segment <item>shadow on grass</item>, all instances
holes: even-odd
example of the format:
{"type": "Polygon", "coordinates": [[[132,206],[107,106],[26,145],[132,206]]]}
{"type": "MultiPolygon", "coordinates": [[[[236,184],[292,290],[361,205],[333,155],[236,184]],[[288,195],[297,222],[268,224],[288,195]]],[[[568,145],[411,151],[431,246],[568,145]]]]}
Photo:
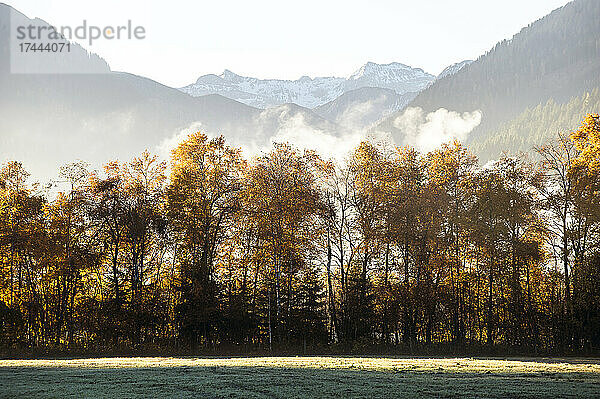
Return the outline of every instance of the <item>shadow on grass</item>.
{"type": "Polygon", "coordinates": [[[597,374],[583,373],[492,373],[450,372],[442,370],[435,372],[354,370],[350,369],[329,369],[262,367],[183,367],[128,368],[14,367],[0,368],[0,398],[141,398],[152,397],[160,399],[171,397],[182,398],[337,398],[371,397],[396,398],[430,397],[435,398],[478,397],[499,398],[522,397],[528,398],[561,397],[600,397],[600,379],[597,374]]]}

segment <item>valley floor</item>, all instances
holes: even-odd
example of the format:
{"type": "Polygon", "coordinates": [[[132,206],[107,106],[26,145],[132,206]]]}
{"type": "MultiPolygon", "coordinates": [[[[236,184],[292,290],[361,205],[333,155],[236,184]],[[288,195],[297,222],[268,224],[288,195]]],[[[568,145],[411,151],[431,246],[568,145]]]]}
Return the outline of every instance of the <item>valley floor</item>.
{"type": "Polygon", "coordinates": [[[435,359],[421,358],[285,357],[259,357],[255,358],[115,358],[52,360],[0,360],[0,398],[141,398],[152,397],[163,399],[168,397],[231,398],[300,398],[309,397],[338,398],[370,397],[397,398],[428,397],[436,398],[481,397],[491,398],[600,397],[600,360],[578,359],[488,359],[454,358],[435,359]]]}

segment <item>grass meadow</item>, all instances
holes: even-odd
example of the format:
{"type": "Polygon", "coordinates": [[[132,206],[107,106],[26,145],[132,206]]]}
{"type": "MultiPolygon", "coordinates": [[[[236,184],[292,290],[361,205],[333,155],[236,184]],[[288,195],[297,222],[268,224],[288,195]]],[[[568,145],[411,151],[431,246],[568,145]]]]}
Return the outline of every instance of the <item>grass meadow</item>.
{"type": "Polygon", "coordinates": [[[150,358],[135,358],[109,358],[46,360],[0,360],[0,397],[5,398],[233,398],[414,398],[418,397],[445,398],[471,397],[476,398],[600,398],[600,360],[579,359],[549,359],[395,358],[307,357],[207,358],[150,358]]]}

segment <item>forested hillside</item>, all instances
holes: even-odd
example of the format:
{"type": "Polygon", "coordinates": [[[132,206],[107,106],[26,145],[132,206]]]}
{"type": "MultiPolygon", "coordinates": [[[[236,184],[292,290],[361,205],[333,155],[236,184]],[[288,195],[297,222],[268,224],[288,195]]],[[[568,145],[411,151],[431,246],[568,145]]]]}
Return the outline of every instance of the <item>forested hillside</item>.
{"type": "MultiPolygon", "coordinates": [[[[469,136],[468,142],[480,147],[487,146],[484,156],[497,157],[504,147],[492,147],[490,137],[496,133],[501,125],[512,120],[529,108],[533,108],[552,99],[556,104],[563,104],[600,86],[600,5],[597,0],[575,0],[525,28],[511,39],[500,42],[494,48],[454,75],[439,80],[418,95],[409,106],[419,106],[429,112],[442,108],[460,112],[479,110],[483,112],[482,122],[469,136]]],[[[396,114],[381,124],[379,129],[394,132],[398,142],[402,143],[402,132],[393,126],[396,114]]]]}
{"type": "Polygon", "coordinates": [[[576,130],[579,126],[581,115],[600,112],[600,89],[596,88],[590,92],[587,92],[580,96],[574,97],[567,103],[560,104],[552,99],[533,108],[528,108],[514,119],[502,125],[484,138],[470,143],[470,148],[479,155],[482,162],[497,158],[499,148],[509,154],[516,154],[524,152],[535,155],[534,149],[555,137],[558,132],[568,132],[576,130]]]}
{"type": "Polygon", "coordinates": [[[539,151],[540,163],[532,164],[522,157],[503,158],[482,168],[468,149],[456,141],[423,155],[412,148],[362,142],[343,165],[280,143],[258,158],[248,160],[221,138],[209,139],[202,133],[193,134],[173,151],[170,169],[147,152],[127,163],[110,162],[103,173],[89,173],[84,163],[67,164],[60,173],[66,188],[55,198],[45,198],[38,186],[27,184],[28,175],[19,162],[9,162],[0,169],[0,345],[4,352],[47,349],[100,351],[107,350],[288,350],[300,352],[338,347],[345,352],[395,347],[408,352],[417,349],[498,350],[597,353],[600,347],[600,116],[590,114],[573,136],[559,136],[539,151]]]}

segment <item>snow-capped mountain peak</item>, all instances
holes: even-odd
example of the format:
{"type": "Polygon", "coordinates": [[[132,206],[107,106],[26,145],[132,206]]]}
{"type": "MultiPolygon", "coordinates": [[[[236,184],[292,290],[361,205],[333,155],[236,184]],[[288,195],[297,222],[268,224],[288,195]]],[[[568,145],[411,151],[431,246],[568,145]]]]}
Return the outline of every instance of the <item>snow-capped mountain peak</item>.
{"type": "Polygon", "coordinates": [[[384,75],[392,73],[404,72],[417,71],[423,71],[419,68],[414,69],[404,64],[396,62],[391,63],[387,64],[377,64],[373,62],[368,62],[352,74],[347,80],[356,80],[367,76],[380,75],[384,75]]]}
{"type": "Polygon", "coordinates": [[[418,92],[435,80],[435,76],[425,73],[421,68],[413,68],[402,63],[379,64],[368,62],[346,79],[335,77],[319,77],[313,78],[305,76],[295,80],[262,79],[240,76],[227,69],[219,76],[211,74],[202,76],[195,83],[179,89],[192,96],[200,96],[210,94],[219,94],[252,106],[263,108],[289,103],[293,103],[308,108],[314,108],[333,100],[346,92],[364,87],[371,87],[389,89],[400,95],[411,92],[418,92]]]}
{"type": "Polygon", "coordinates": [[[246,78],[235,73],[227,69],[225,69],[220,76],[222,79],[231,82],[241,82],[248,78],[246,78]]]}
{"type": "Polygon", "coordinates": [[[467,66],[473,62],[472,60],[465,60],[451,65],[447,67],[439,74],[437,78],[438,80],[451,75],[455,74],[461,70],[463,68],[467,66]]]}
{"type": "Polygon", "coordinates": [[[352,90],[364,87],[376,87],[394,90],[397,94],[402,95],[409,92],[418,92],[422,90],[435,80],[434,76],[425,72],[420,68],[413,68],[404,64],[395,62],[387,64],[377,64],[372,62],[368,62],[355,72],[347,79],[346,85],[346,90],[352,90]]]}

